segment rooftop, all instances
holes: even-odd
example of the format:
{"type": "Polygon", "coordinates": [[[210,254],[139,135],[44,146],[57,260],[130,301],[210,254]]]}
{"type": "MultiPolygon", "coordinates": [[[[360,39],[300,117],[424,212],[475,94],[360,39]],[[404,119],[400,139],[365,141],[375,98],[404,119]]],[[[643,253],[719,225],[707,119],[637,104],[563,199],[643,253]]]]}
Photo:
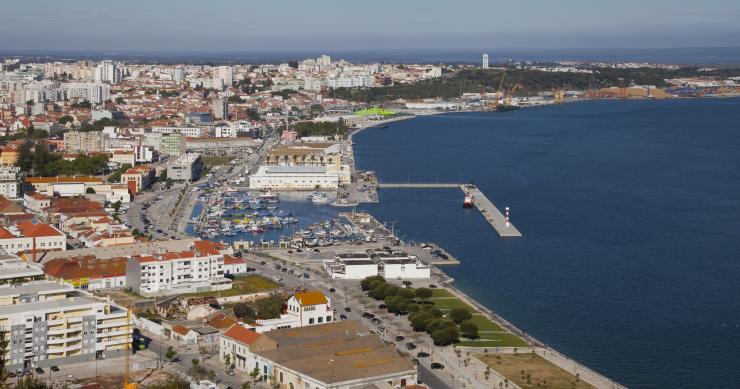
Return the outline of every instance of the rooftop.
{"type": "Polygon", "coordinates": [[[326,173],[326,167],[322,166],[269,166],[264,169],[264,172],[269,174],[294,173],[299,173],[303,174],[312,173],[326,173]]]}

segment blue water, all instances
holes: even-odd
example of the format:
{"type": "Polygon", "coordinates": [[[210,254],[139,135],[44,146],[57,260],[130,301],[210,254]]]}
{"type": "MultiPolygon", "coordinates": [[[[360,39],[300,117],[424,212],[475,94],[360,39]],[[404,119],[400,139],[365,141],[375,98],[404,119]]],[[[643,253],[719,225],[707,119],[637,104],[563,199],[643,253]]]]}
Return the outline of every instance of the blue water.
{"type": "Polygon", "coordinates": [[[380,204],[364,207],[383,221],[393,221],[407,239],[438,242],[461,259],[462,265],[443,269],[456,279],[456,286],[542,341],[623,384],[639,388],[740,387],[740,125],[740,100],[678,100],[670,101],[603,101],[527,109],[514,112],[449,114],[393,123],[389,128],[364,130],[355,137],[358,168],[377,170],[381,182],[474,181],[498,207],[511,206],[513,223],[525,234],[522,239],[501,240],[476,210],[463,210],[460,190],[382,190],[380,204]]]}

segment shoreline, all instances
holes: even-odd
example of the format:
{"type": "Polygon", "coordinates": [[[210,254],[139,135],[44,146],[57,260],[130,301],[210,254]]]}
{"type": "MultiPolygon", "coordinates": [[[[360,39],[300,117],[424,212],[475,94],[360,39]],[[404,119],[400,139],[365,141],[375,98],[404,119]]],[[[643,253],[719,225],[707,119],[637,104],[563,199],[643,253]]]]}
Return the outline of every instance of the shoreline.
{"type": "MultiPolygon", "coordinates": [[[[428,265],[432,268],[433,276],[437,276],[446,289],[478,311],[490,320],[532,345],[529,349],[536,353],[563,370],[574,375],[578,374],[580,378],[597,388],[614,388],[621,389],[626,387],[603,375],[591,369],[585,365],[557,351],[496,313],[493,309],[487,307],[462,291],[454,285],[455,279],[448,275],[437,266],[431,263],[428,265]]],[[[376,126],[378,122],[370,126],[359,128],[348,135],[352,152],[352,172],[356,171],[355,167],[353,135],[369,128],[376,126]]],[[[457,347],[466,351],[483,353],[483,349],[492,349],[480,347],[457,347]]],[[[516,353],[517,348],[494,348],[502,353],[516,353]]],[[[447,112],[434,112],[424,116],[447,113],[465,113],[478,111],[451,111],[447,112]]],[[[414,115],[400,120],[413,119],[419,116],[414,115]]],[[[387,122],[400,121],[398,120],[389,120],[387,122]]],[[[527,348],[518,348],[522,351],[527,348]]],[[[460,265],[464,264],[460,260],[460,265]]]]}

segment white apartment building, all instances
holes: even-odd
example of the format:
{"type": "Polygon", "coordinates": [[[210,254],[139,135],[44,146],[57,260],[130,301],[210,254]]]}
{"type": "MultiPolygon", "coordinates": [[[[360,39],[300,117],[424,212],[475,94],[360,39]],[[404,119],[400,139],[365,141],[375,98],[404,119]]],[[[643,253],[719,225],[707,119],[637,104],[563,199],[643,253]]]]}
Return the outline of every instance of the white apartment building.
{"type": "Polygon", "coordinates": [[[121,69],[118,68],[116,63],[107,60],[99,64],[95,71],[95,82],[105,82],[115,84],[121,82],[121,69]]]}
{"type": "Polygon", "coordinates": [[[66,235],[54,227],[40,222],[25,221],[19,223],[14,226],[0,227],[0,249],[6,253],[10,254],[14,254],[35,249],[39,251],[62,251],[66,250],[66,235]]]}
{"type": "Polygon", "coordinates": [[[43,367],[94,360],[98,358],[110,358],[124,355],[126,344],[131,342],[132,329],[127,310],[110,302],[98,300],[76,290],[69,284],[43,280],[44,272],[40,265],[26,262],[14,255],[0,255],[0,331],[6,332],[5,339],[8,343],[4,352],[5,368],[9,371],[35,366],[43,367]]]}
{"type": "Polygon", "coordinates": [[[0,194],[6,198],[11,199],[15,199],[21,197],[20,184],[20,168],[13,166],[4,166],[0,168],[0,194]]]}
{"type": "Polygon", "coordinates": [[[264,188],[294,190],[337,190],[339,183],[339,175],[329,171],[326,166],[260,166],[257,172],[250,176],[250,187],[259,189],[264,188]]]}
{"type": "Polygon", "coordinates": [[[192,182],[197,180],[204,167],[200,154],[184,154],[167,164],[167,178],[174,180],[179,180],[192,182]]]}
{"type": "Polygon", "coordinates": [[[217,252],[182,251],[180,252],[168,252],[159,254],[134,256],[129,259],[126,268],[126,284],[134,291],[145,296],[150,296],[209,291],[226,290],[232,287],[231,280],[224,278],[224,255],[217,252]]]}
{"type": "Polygon", "coordinates": [[[155,126],[151,128],[151,132],[157,134],[180,134],[185,136],[198,138],[203,136],[207,130],[201,127],[177,126],[155,126]]]}

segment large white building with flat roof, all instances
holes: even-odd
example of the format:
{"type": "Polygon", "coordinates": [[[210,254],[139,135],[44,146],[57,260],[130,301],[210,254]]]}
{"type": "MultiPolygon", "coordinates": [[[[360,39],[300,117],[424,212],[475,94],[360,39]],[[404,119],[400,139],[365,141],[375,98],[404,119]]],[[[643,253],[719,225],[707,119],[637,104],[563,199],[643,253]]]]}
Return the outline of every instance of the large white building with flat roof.
{"type": "Polygon", "coordinates": [[[337,190],[339,183],[339,175],[328,170],[326,166],[268,166],[264,165],[259,168],[257,172],[250,176],[250,187],[258,189],[267,188],[274,189],[297,190],[337,190]]]}

